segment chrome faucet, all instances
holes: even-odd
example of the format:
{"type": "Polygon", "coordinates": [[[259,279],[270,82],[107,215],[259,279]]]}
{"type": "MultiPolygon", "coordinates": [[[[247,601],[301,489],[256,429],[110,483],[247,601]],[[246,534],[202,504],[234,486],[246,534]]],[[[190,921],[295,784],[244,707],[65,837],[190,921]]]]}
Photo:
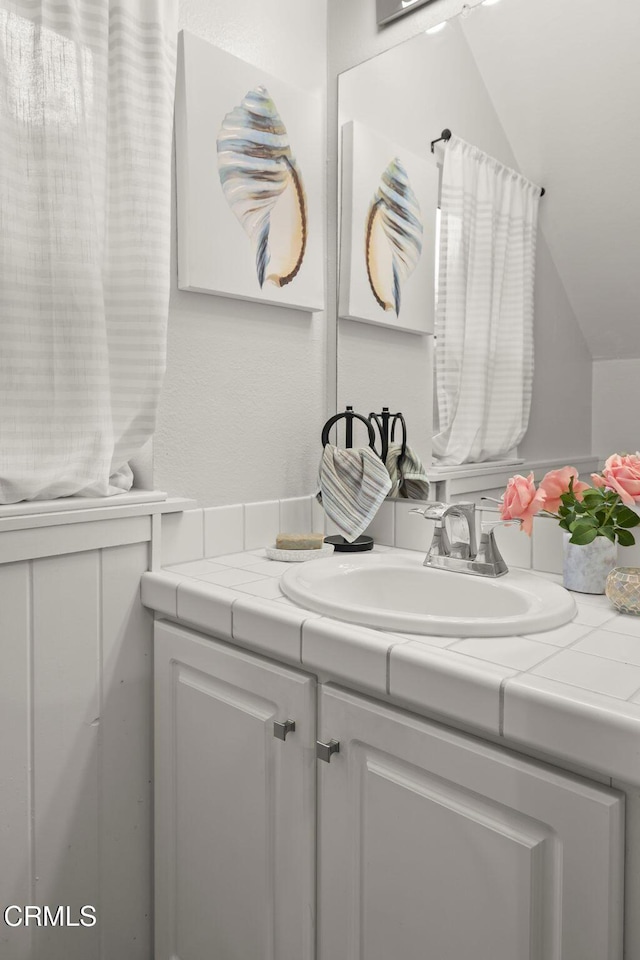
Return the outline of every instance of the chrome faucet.
{"type": "Polygon", "coordinates": [[[423,509],[415,508],[410,511],[435,522],[432,541],[423,565],[446,570],[493,578],[506,574],[508,569],[496,543],[494,533],[496,527],[522,521],[502,520],[481,522],[481,538],[478,546],[477,540],[475,515],[476,505],[472,502],[462,502],[451,504],[433,502],[426,504],[423,509]],[[467,540],[451,540],[446,525],[447,518],[460,518],[466,523],[467,540]]]}

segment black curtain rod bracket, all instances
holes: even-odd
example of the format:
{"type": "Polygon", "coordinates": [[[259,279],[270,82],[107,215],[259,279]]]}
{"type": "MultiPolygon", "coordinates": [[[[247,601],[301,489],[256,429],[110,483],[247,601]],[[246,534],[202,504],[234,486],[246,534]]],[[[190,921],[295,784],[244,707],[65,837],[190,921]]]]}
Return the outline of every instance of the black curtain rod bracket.
{"type": "MultiPolygon", "coordinates": [[[[433,154],[435,151],[435,145],[440,142],[448,142],[452,135],[452,131],[447,128],[442,130],[440,137],[430,142],[431,153],[433,154]]],[[[540,196],[544,197],[546,193],[545,187],[542,187],[540,196]]]]}
{"type": "Polygon", "coordinates": [[[448,142],[452,135],[452,131],[446,128],[442,130],[440,137],[432,141],[430,145],[432,155],[435,151],[435,145],[438,143],[443,141],[448,142]]]}

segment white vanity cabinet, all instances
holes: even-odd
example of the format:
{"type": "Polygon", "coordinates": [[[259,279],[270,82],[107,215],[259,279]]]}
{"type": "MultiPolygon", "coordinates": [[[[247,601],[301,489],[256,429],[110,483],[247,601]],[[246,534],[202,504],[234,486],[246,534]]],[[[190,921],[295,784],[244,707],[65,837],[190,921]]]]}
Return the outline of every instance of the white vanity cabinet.
{"type": "Polygon", "coordinates": [[[316,687],[313,677],[171,624],[156,623],[156,960],[489,960],[622,960],[623,795],[328,683],[316,687]],[[274,736],[274,722],[297,724],[284,740],[274,736]]]}
{"type": "Polygon", "coordinates": [[[169,624],[155,625],[155,872],[156,960],[310,960],[314,956],[315,872],[315,678],[169,624]],[[287,732],[287,720],[295,721],[295,730],[287,732]]]}
{"type": "Polygon", "coordinates": [[[318,800],[318,889],[319,919],[317,960],[518,960],[618,960],[622,957],[623,797],[615,792],[397,710],[327,685],[319,693],[319,739],[339,741],[340,747],[328,763],[319,763],[318,800]]]}

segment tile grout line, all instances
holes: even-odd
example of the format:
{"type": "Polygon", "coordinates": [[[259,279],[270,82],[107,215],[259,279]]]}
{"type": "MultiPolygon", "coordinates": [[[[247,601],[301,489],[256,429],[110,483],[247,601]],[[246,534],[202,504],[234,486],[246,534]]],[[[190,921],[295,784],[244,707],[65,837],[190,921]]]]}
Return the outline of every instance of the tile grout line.
{"type": "Polygon", "coordinates": [[[506,688],[508,683],[521,677],[527,675],[527,671],[517,671],[513,677],[503,677],[500,683],[499,692],[499,719],[498,732],[500,737],[504,737],[504,705],[506,688]]]}
{"type": "Polygon", "coordinates": [[[508,678],[504,677],[500,682],[499,691],[499,706],[498,729],[498,733],[499,737],[504,737],[504,710],[505,690],[508,678]]]}
{"type": "Polygon", "coordinates": [[[386,694],[390,696],[390,663],[391,653],[394,647],[401,645],[407,641],[399,641],[391,642],[391,643],[388,647],[386,653],[386,679],[385,688],[386,694]]]}
{"type": "Polygon", "coordinates": [[[640,695],[640,686],[637,690],[632,693],[626,702],[631,702],[632,704],[634,699],[639,693],[640,695]]]}

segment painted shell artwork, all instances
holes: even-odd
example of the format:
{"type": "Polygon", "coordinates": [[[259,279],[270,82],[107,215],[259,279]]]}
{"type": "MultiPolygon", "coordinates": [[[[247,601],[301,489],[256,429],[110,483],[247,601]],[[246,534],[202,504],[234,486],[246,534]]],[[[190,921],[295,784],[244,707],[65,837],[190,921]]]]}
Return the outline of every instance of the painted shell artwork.
{"type": "Polygon", "coordinates": [[[413,272],[419,260],[422,249],[423,226],[421,210],[405,169],[400,160],[395,157],[382,174],[380,184],[372,200],[367,214],[365,236],[365,252],[368,278],[374,297],[382,309],[395,311],[397,317],[400,313],[402,284],[413,272]]]}
{"type": "Polygon", "coordinates": [[[221,184],[227,203],[250,239],[254,251],[257,277],[261,289],[266,282],[282,287],[294,280],[300,269],[305,253],[307,238],[307,206],[303,180],[290,146],[286,128],[265,86],[258,86],[246,94],[241,103],[225,116],[217,138],[218,169],[221,184]]]}

